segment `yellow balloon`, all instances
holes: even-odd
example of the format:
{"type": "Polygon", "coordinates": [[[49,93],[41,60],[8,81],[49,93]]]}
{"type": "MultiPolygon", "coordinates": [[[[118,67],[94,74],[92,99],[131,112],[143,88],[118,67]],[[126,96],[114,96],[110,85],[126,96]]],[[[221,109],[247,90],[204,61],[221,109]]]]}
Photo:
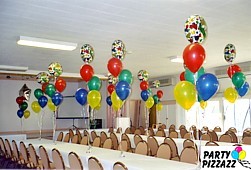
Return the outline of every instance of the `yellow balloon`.
{"type": "Polygon", "coordinates": [[[30,111],[29,110],[25,110],[24,113],[24,117],[25,119],[29,118],[30,114],[30,111]]]}
{"type": "Polygon", "coordinates": [[[238,93],[235,88],[230,87],[228,88],[224,91],[224,95],[225,99],[229,101],[230,103],[234,103],[238,97],[238,93]]]}
{"type": "Polygon", "coordinates": [[[39,101],[33,101],[31,105],[32,110],[36,113],[39,113],[41,110],[41,108],[38,102],[39,101]]]}
{"type": "Polygon", "coordinates": [[[195,86],[191,83],[187,81],[181,81],[175,86],[174,91],[174,98],[175,98],[177,103],[182,107],[187,110],[188,110],[193,106],[196,101],[196,91],[195,86]]]}
{"type": "Polygon", "coordinates": [[[158,102],[160,103],[156,104],[156,109],[157,111],[161,111],[163,107],[162,103],[158,102]]]}
{"type": "Polygon", "coordinates": [[[52,111],[56,111],[56,107],[52,101],[53,100],[49,99],[47,104],[48,108],[52,111]]]}
{"type": "Polygon", "coordinates": [[[203,110],[204,109],[207,107],[207,101],[201,100],[200,102],[200,106],[203,110]]]}
{"type": "Polygon", "coordinates": [[[154,100],[152,96],[151,96],[149,97],[148,98],[146,102],[145,101],[145,105],[149,110],[154,104],[154,100]]]}
{"type": "Polygon", "coordinates": [[[122,107],[123,103],[123,102],[117,95],[115,91],[113,91],[111,95],[111,97],[112,105],[119,109],[122,107]]]}
{"type": "Polygon", "coordinates": [[[120,109],[118,108],[114,105],[112,105],[112,109],[113,107],[114,111],[118,111],[120,109]]]}
{"type": "Polygon", "coordinates": [[[100,110],[101,106],[101,103],[99,103],[99,105],[95,107],[96,110],[100,110]]]}
{"type": "Polygon", "coordinates": [[[241,160],[245,159],[246,155],[246,151],[243,150],[239,152],[239,159],[241,160]]]}
{"type": "Polygon", "coordinates": [[[88,93],[87,98],[88,104],[90,105],[92,109],[93,109],[98,106],[101,100],[101,95],[99,91],[95,90],[92,90],[88,93]]]}

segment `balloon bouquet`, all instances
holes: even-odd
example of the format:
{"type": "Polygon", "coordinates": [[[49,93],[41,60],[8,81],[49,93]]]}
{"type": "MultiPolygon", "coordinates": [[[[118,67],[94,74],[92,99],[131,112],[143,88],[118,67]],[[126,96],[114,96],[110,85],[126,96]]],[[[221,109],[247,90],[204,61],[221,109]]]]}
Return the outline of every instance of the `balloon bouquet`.
{"type": "MultiPolygon", "coordinates": [[[[157,90],[156,95],[155,93],[154,96],[153,94],[154,104],[156,104],[156,108],[158,116],[158,123],[160,123],[160,111],[162,110],[163,106],[160,99],[163,97],[163,91],[161,90],[157,90]]],[[[155,87],[157,89],[160,87],[160,82],[159,80],[155,80],[154,82],[153,80],[153,87],[155,87]]]]}

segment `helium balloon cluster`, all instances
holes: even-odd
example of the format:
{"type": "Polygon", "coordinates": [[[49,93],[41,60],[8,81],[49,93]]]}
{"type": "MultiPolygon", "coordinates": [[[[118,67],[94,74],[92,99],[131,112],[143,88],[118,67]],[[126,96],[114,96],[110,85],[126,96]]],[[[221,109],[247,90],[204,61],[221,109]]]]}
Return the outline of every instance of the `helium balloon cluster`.
{"type": "Polygon", "coordinates": [[[234,88],[232,87],[227,88],[224,92],[224,96],[226,100],[227,100],[231,103],[234,103],[238,97],[238,95],[241,97],[245,96],[248,93],[249,89],[249,85],[247,81],[246,82],[246,77],[242,72],[241,68],[236,64],[231,63],[234,61],[234,60],[236,56],[236,50],[234,45],[232,44],[227,44],[225,48],[224,49],[224,57],[227,62],[231,64],[230,65],[227,70],[227,73],[228,75],[235,87],[234,88]]]}
{"type": "Polygon", "coordinates": [[[107,91],[108,91],[110,95],[106,99],[107,105],[112,106],[115,111],[118,111],[123,105],[125,100],[127,99],[131,92],[131,85],[133,82],[133,77],[131,71],[127,69],[123,69],[123,66],[122,61],[125,57],[126,51],[125,44],[120,40],[115,40],[112,44],[111,52],[112,54],[112,58],[108,61],[107,68],[109,72],[108,78],[108,82],[107,91]]]}
{"type": "Polygon", "coordinates": [[[87,84],[88,90],[81,88],[78,89],[75,94],[75,98],[79,104],[83,106],[87,104],[88,103],[92,109],[97,109],[101,107],[101,94],[99,91],[101,87],[102,84],[100,78],[96,76],[94,76],[94,70],[92,66],[90,64],[94,59],[94,50],[92,46],[88,44],[84,44],[81,48],[80,55],[81,53],[81,57],[84,62],[80,69],[80,74],[82,78],[87,84]]]}
{"type": "Polygon", "coordinates": [[[185,71],[180,74],[180,82],[175,86],[174,91],[174,96],[176,100],[184,109],[189,110],[198,99],[203,110],[207,105],[206,101],[210,99],[214,95],[215,95],[219,88],[219,83],[215,75],[209,73],[205,73],[203,66],[202,66],[205,60],[206,56],[205,50],[201,44],[206,40],[207,36],[207,25],[203,17],[196,15],[192,15],[186,20],[185,25],[185,29],[184,29],[186,37],[190,43],[189,45],[184,48],[183,55],[184,65],[185,71]]]}
{"type": "Polygon", "coordinates": [[[21,119],[23,116],[26,119],[28,119],[30,115],[30,111],[28,109],[27,111],[28,105],[27,101],[29,100],[31,91],[25,83],[22,88],[19,91],[19,97],[16,98],[16,103],[18,104],[19,108],[19,110],[17,112],[17,116],[21,119]]]}

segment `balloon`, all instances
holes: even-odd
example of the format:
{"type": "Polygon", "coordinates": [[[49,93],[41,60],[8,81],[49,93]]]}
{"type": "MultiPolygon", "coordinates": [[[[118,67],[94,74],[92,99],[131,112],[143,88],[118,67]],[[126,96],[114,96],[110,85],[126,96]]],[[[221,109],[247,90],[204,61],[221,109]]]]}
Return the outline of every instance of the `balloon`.
{"type": "Polygon", "coordinates": [[[241,160],[245,159],[246,155],[246,151],[243,150],[239,152],[239,159],[241,160]]]}
{"type": "Polygon", "coordinates": [[[231,153],[232,158],[237,160],[238,158],[239,160],[239,153],[235,150],[234,149],[231,153]]]}
{"type": "Polygon", "coordinates": [[[163,97],[163,91],[162,90],[158,90],[157,93],[157,95],[159,99],[163,97]]]}
{"type": "Polygon", "coordinates": [[[34,97],[35,95],[36,99],[38,99],[42,96],[44,95],[42,90],[40,89],[36,89],[34,92],[34,97]]]}
{"type": "Polygon", "coordinates": [[[89,91],[94,90],[95,90],[99,91],[101,87],[101,79],[100,81],[99,77],[95,76],[93,76],[90,81],[89,80],[87,84],[89,91]]]}
{"type": "Polygon", "coordinates": [[[133,81],[132,74],[129,70],[125,69],[121,71],[121,74],[120,72],[118,79],[119,77],[119,81],[125,81],[129,83],[130,84],[132,84],[132,79],[133,81]]]}
{"type": "Polygon", "coordinates": [[[238,97],[238,94],[235,88],[230,87],[228,88],[224,91],[224,95],[225,99],[229,101],[230,103],[234,103],[238,97]]]}
{"type": "Polygon", "coordinates": [[[144,90],[142,91],[141,92],[141,97],[145,102],[149,97],[150,96],[149,91],[145,90],[144,90]]]}
{"type": "Polygon", "coordinates": [[[52,97],[56,91],[56,89],[54,85],[53,84],[49,84],[46,86],[45,93],[50,97],[52,97]]]}
{"type": "Polygon", "coordinates": [[[245,96],[248,92],[249,90],[249,86],[248,82],[245,82],[240,88],[236,88],[236,89],[238,93],[241,97],[245,96]]]}
{"type": "Polygon", "coordinates": [[[184,63],[189,70],[194,73],[195,73],[199,70],[202,65],[204,61],[206,56],[204,48],[199,44],[197,43],[193,44],[190,44],[184,49],[183,54],[184,63]]]}
{"type": "Polygon", "coordinates": [[[188,69],[186,69],[185,72],[185,80],[192,83],[193,84],[195,84],[195,74],[193,73],[188,69]]]}
{"type": "Polygon", "coordinates": [[[116,107],[118,106],[112,105],[112,107],[114,110],[115,111],[119,111],[120,108],[116,107]]]}
{"type": "Polygon", "coordinates": [[[63,69],[60,63],[56,62],[53,62],[49,65],[48,70],[48,71],[51,76],[58,77],[62,74],[63,70],[63,69]]]}
{"type": "Polygon", "coordinates": [[[122,101],[126,99],[129,95],[131,91],[131,89],[129,83],[125,81],[119,81],[116,86],[116,90],[115,88],[116,93],[118,96],[122,101]]]}
{"type": "Polygon", "coordinates": [[[200,106],[203,110],[204,109],[207,107],[207,102],[202,100],[200,102],[200,106]]]}
{"type": "Polygon", "coordinates": [[[154,100],[153,97],[150,97],[146,100],[145,105],[149,110],[154,104],[154,100]]]}
{"type": "Polygon", "coordinates": [[[118,80],[118,79],[111,74],[109,72],[108,77],[108,83],[111,84],[116,84],[118,80]]]}
{"type": "Polygon", "coordinates": [[[54,103],[55,106],[59,106],[62,102],[63,101],[63,97],[61,93],[57,92],[55,93],[54,94],[51,98],[53,103],[54,103]]]}
{"type": "Polygon", "coordinates": [[[233,75],[237,72],[241,72],[241,69],[238,65],[234,64],[235,65],[230,65],[227,70],[228,75],[231,79],[233,75]]]}
{"type": "Polygon", "coordinates": [[[94,57],[94,50],[92,46],[88,44],[84,44],[81,48],[80,51],[81,57],[84,62],[84,63],[88,64],[86,63],[91,63],[93,61],[94,57]]]}
{"type": "Polygon", "coordinates": [[[45,83],[43,84],[42,85],[42,90],[45,94],[46,88],[49,83],[45,83]]]}
{"type": "Polygon", "coordinates": [[[143,90],[147,90],[149,86],[148,82],[146,81],[141,81],[140,85],[140,89],[143,90]]]}
{"type": "Polygon", "coordinates": [[[204,67],[202,67],[198,70],[197,75],[197,80],[201,75],[205,74],[205,72],[204,67]]]}
{"type": "Polygon", "coordinates": [[[111,96],[108,96],[106,99],[107,104],[110,106],[112,105],[111,96]]]}
{"type": "Polygon", "coordinates": [[[126,49],[124,43],[120,40],[115,40],[112,44],[112,49],[111,47],[112,55],[112,56],[120,60],[123,60],[125,56],[126,52],[126,49]]]}
{"type": "Polygon", "coordinates": [[[107,87],[107,89],[110,94],[115,90],[115,86],[113,84],[109,84],[107,87]]]}
{"type": "Polygon", "coordinates": [[[163,107],[162,103],[158,102],[160,103],[156,104],[156,109],[157,111],[161,111],[163,107]]]}
{"type": "Polygon", "coordinates": [[[18,105],[22,104],[26,99],[24,96],[20,96],[16,98],[16,101],[18,105]]]}
{"type": "Polygon", "coordinates": [[[218,91],[219,87],[219,83],[215,75],[214,75],[210,73],[206,73],[199,77],[196,84],[196,88],[199,96],[200,96],[202,100],[206,101],[212,97],[218,91]]]}
{"type": "Polygon", "coordinates": [[[24,111],[23,115],[25,119],[29,118],[30,116],[30,112],[31,111],[28,110],[24,111]]]}
{"type": "Polygon", "coordinates": [[[101,103],[99,103],[98,106],[95,107],[96,110],[100,110],[101,106],[101,103]]]}
{"type": "Polygon", "coordinates": [[[153,83],[153,87],[157,88],[160,87],[160,81],[158,80],[154,80],[156,81],[153,81],[152,85],[153,83]]]}
{"type": "Polygon", "coordinates": [[[39,113],[41,110],[41,108],[38,102],[39,101],[33,101],[31,105],[32,110],[36,113],[39,113]]]}
{"type": "Polygon", "coordinates": [[[186,37],[190,43],[203,43],[207,37],[207,29],[208,31],[207,25],[203,17],[202,17],[198,15],[192,15],[186,20],[185,25],[185,29],[184,29],[186,37]]]}
{"type": "Polygon", "coordinates": [[[236,88],[240,88],[245,82],[246,80],[246,76],[241,72],[236,72],[232,77],[232,81],[236,88]]]}
{"type": "Polygon", "coordinates": [[[141,81],[147,81],[148,80],[148,76],[149,76],[147,71],[145,70],[140,70],[138,73],[138,79],[141,81]]]}
{"type": "Polygon", "coordinates": [[[49,109],[54,112],[55,110],[56,112],[56,107],[52,101],[53,100],[49,99],[47,104],[49,109]]]}
{"type": "Polygon", "coordinates": [[[17,112],[17,116],[20,118],[22,118],[24,114],[24,111],[22,110],[18,110],[17,112]]]}
{"type": "Polygon", "coordinates": [[[232,44],[227,44],[224,49],[224,57],[227,62],[232,63],[234,59],[236,56],[236,50],[234,45],[232,44]]]}
{"type": "Polygon", "coordinates": [[[43,108],[47,105],[48,100],[46,96],[41,96],[38,100],[39,105],[43,108]]]}
{"type": "Polygon", "coordinates": [[[88,91],[86,89],[80,88],[76,91],[75,96],[75,97],[78,103],[83,106],[84,105],[86,104],[87,100],[88,91]]]}
{"type": "Polygon", "coordinates": [[[41,84],[48,83],[50,80],[49,74],[45,72],[41,72],[37,74],[36,79],[39,84],[41,84]]]}
{"type": "Polygon", "coordinates": [[[117,77],[120,73],[123,68],[122,63],[119,59],[115,58],[111,58],[108,62],[107,67],[110,73],[115,77],[117,77]]]}
{"type": "Polygon", "coordinates": [[[57,90],[57,91],[62,92],[63,92],[66,87],[66,81],[62,78],[57,78],[56,83],[55,81],[55,86],[57,90]]]}
{"type": "Polygon", "coordinates": [[[153,89],[149,88],[147,90],[149,93],[151,97],[152,94],[152,90],[153,89]]]}
{"type": "Polygon", "coordinates": [[[112,92],[111,96],[112,106],[114,106],[119,109],[122,107],[123,103],[123,102],[118,96],[116,93],[116,91],[112,92]]]}
{"type": "Polygon", "coordinates": [[[92,90],[88,93],[87,98],[88,104],[90,105],[92,109],[96,108],[99,104],[101,100],[101,95],[99,91],[95,90],[92,90]]]}
{"type": "Polygon", "coordinates": [[[20,110],[26,111],[24,110],[26,110],[28,106],[27,102],[23,102],[20,106],[19,104],[20,110]]]}
{"type": "Polygon", "coordinates": [[[183,71],[180,75],[180,81],[185,81],[185,72],[183,71]]]}
{"type": "Polygon", "coordinates": [[[83,80],[87,82],[91,79],[94,73],[94,71],[91,65],[85,64],[83,65],[82,65],[80,70],[80,74],[83,80]]]}
{"type": "Polygon", "coordinates": [[[181,81],[175,86],[174,91],[174,96],[177,103],[183,108],[187,110],[189,110],[193,105],[196,101],[196,91],[195,86],[191,83],[187,81],[181,81]]]}
{"type": "Polygon", "coordinates": [[[242,147],[240,146],[238,146],[234,149],[239,153],[242,151],[242,147]]]}
{"type": "Polygon", "coordinates": [[[159,101],[159,99],[157,95],[153,95],[154,103],[155,104],[157,104],[159,101]]]}

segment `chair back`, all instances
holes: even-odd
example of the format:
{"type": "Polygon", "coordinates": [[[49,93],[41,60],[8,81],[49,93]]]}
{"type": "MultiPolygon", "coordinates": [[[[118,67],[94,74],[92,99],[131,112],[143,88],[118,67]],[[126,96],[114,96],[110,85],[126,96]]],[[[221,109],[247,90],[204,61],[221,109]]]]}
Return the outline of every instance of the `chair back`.
{"type": "Polygon", "coordinates": [[[142,126],[139,127],[139,128],[141,132],[141,135],[144,135],[145,133],[145,128],[142,126]]]}
{"type": "Polygon", "coordinates": [[[188,129],[191,131],[196,131],[197,129],[195,125],[193,125],[188,129]]]}
{"type": "Polygon", "coordinates": [[[71,141],[74,135],[74,133],[72,129],[69,129],[69,136],[71,141]]]}
{"type": "Polygon", "coordinates": [[[103,170],[103,166],[102,165],[97,158],[93,157],[90,157],[88,160],[88,166],[89,170],[103,170]]]}
{"type": "Polygon", "coordinates": [[[157,153],[157,151],[159,147],[159,145],[155,137],[151,136],[150,135],[147,139],[147,142],[150,149],[150,154],[151,156],[155,156],[157,153]]]}
{"type": "Polygon", "coordinates": [[[136,129],[134,133],[135,135],[138,134],[136,135],[141,135],[141,130],[140,129],[136,129]]]}
{"type": "Polygon", "coordinates": [[[187,132],[184,136],[183,138],[186,139],[191,139],[191,133],[189,132],[187,132]]]}
{"type": "Polygon", "coordinates": [[[79,137],[76,133],[72,138],[71,143],[78,144],[79,142],[79,137]]]}
{"type": "Polygon", "coordinates": [[[202,133],[201,140],[211,141],[211,135],[208,133],[204,133],[203,135],[202,133]]]}
{"type": "Polygon", "coordinates": [[[148,130],[148,135],[151,136],[155,136],[155,135],[154,131],[152,127],[149,127],[148,130]]]}
{"type": "Polygon", "coordinates": [[[101,145],[104,143],[107,138],[107,134],[103,131],[101,131],[100,135],[101,141],[101,145]]]}
{"type": "Polygon", "coordinates": [[[128,146],[130,150],[131,148],[131,142],[127,134],[123,133],[121,137],[121,141],[123,139],[127,140],[128,146]]]}
{"type": "Polygon", "coordinates": [[[245,131],[244,131],[242,136],[243,138],[246,137],[251,137],[251,131],[247,130],[245,131]]]}
{"type": "Polygon", "coordinates": [[[238,139],[236,135],[233,131],[229,130],[224,134],[229,134],[232,138],[232,143],[238,143],[238,139]]]}
{"type": "Polygon", "coordinates": [[[184,138],[185,134],[189,132],[184,128],[181,128],[180,130],[180,134],[181,138],[184,138]]]}
{"type": "Polygon", "coordinates": [[[220,142],[227,142],[231,143],[232,141],[232,137],[228,134],[224,134],[220,136],[219,141],[220,142]]]}
{"type": "Polygon", "coordinates": [[[184,129],[186,129],[185,125],[180,125],[179,128],[179,130],[184,129]]]}
{"type": "Polygon", "coordinates": [[[12,150],[10,144],[10,143],[8,139],[5,139],[5,145],[7,156],[8,158],[12,158],[13,156],[12,150]]]}
{"type": "Polygon", "coordinates": [[[179,156],[178,155],[178,151],[177,146],[175,142],[172,138],[168,137],[167,136],[164,140],[164,143],[170,144],[168,145],[171,147],[172,153],[172,158],[179,156]]]}
{"type": "Polygon", "coordinates": [[[28,164],[29,162],[28,154],[27,149],[24,143],[21,141],[20,144],[20,152],[22,156],[21,159],[22,159],[22,163],[24,164],[28,164]]]}
{"type": "Polygon", "coordinates": [[[161,127],[163,130],[166,129],[166,125],[164,124],[162,124],[161,127]]]}
{"type": "Polygon", "coordinates": [[[218,136],[214,130],[209,130],[208,132],[211,136],[211,140],[214,141],[218,141],[218,136]]]}
{"type": "Polygon", "coordinates": [[[93,142],[94,140],[97,136],[96,132],[94,130],[92,131],[91,132],[91,136],[93,142]]]}
{"type": "Polygon", "coordinates": [[[174,131],[173,131],[169,133],[169,137],[174,138],[178,138],[178,132],[174,131]]]}
{"type": "Polygon", "coordinates": [[[55,168],[56,169],[65,169],[65,165],[61,154],[55,147],[52,151],[52,157],[55,168]]]}
{"type": "Polygon", "coordinates": [[[89,132],[85,129],[83,132],[84,137],[85,136],[89,136],[89,132]]]}
{"type": "Polygon", "coordinates": [[[114,128],[113,127],[109,127],[108,133],[110,133],[114,131],[114,128]]]}
{"type": "Polygon", "coordinates": [[[88,145],[89,135],[85,136],[83,136],[80,142],[81,145],[88,145]]]}
{"type": "Polygon", "coordinates": [[[64,136],[63,142],[69,142],[70,140],[70,134],[68,133],[66,133],[65,138],[64,136]]]}
{"type": "Polygon", "coordinates": [[[208,131],[210,129],[206,126],[203,126],[201,131],[208,131]]]}
{"type": "Polygon", "coordinates": [[[113,170],[128,170],[128,168],[121,162],[115,162],[113,166],[113,170]]]}
{"type": "Polygon", "coordinates": [[[190,139],[185,139],[187,140],[184,140],[183,144],[183,148],[190,147],[190,146],[194,146],[195,145],[194,141],[190,139]]]}
{"type": "Polygon", "coordinates": [[[215,132],[221,132],[222,131],[220,126],[216,126],[214,129],[215,132]]]}
{"type": "Polygon", "coordinates": [[[237,131],[235,127],[231,127],[227,130],[233,131],[231,132],[237,133],[237,131]]]}
{"type": "Polygon", "coordinates": [[[0,155],[2,152],[5,156],[6,154],[6,150],[4,142],[4,141],[0,136],[0,155]]]}
{"type": "Polygon", "coordinates": [[[125,131],[126,134],[131,134],[131,128],[129,127],[127,127],[125,131]]]}
{"type": "Polygon", "coordinates": [[[118,149],[118,144],[119,146],[118,141],[118,139],[115,133],[113,132],[110,133],[110,138],[112,139],[113,149],[116,150],[118,149]]]}
{"type": "Polygon", "coordinates": [[[110,149],[114,148],[113,147],[112,143],[112,139],[110,137],[106,139],[103,144],[103,148],[110,149]]]}
{"type": "Polygon", "coordinates": [[[136,147],[138,143],[143,140],[141,136],[139,134],[135,134],[134,137],[134,143],[136,147]]]}
{"type": "Polygon", "coordinates": [[[19,153],[17,145],[15,140],[12,140],[13,156],[13,157],[15,161],[19,161],[20,159],[20,153],[19,153]]]}
{"type": "Polygon", "coordinates": [[[175,129],[177,127],[173,124],[172,123],[169,127],[170,130],[170,128],[175,129]]]}
{"type": "Polygon", "coordinates": [[[162,129],[163,130],[158,130],[155,135],[155,136],[164,137],[166,136],[164,130],[162,129]]]}
{"type": "Polygon", "coordinates": [[[78,142],[79,144],[82,138],[81,132],[80,132],[78,128],[76,129],[76,133],[78,136],[78,142]]]}
{"type": "Polygon", "coordinates": [[[243,144],[251,145],[251,137],[247,136],[243,138],[242,141],[243,144]]]}
{"type": "Polygon", "coordinates": [[[118,150],[127,152],[129,149],[128,143],[127,140],[123,139],[122,139],[120,143],[119,142],[118,150]]]}
{"type": "Polygon", "coordinates": [[[157,151],[156,156],[159,158],[168,159],[170,160],[172,156],[172,153],[170,145],[166,143],[162,143],[159,147],[157,151]]]}
{"type": "Polygon", "coordinates": [[[31,166],[31,167],[35,168],[39,166],[38,158],[35,150],[33,145],[31,144],[29,144],[28,147],[28,151],[30,156],[31,166]]]}
{"type": "Polygon", "coordinates": [[[74,169],[83,170],[83,167],[82,162],[79,157],[75,152],[71,152],[68,154],[69,166],[70,164],[70,169],[74,169]]]}
{"type": "Polygon", "coordinates": [[[47,152],[43,146],[41,145],[39,148],[39,152],[42,163],[43,169],[51,169],[49,158],[47,152]]]}
{"type": "Polygon", "coordinates": [[[206,143],[205,146],[219,146],[219,144],[213,141],[210,141],[206,143]]]}
{"type": "Polygon", "coordinates": [[[98,135],[93,141],[92,146],[96,147],[100,147],[101,145],[101,139],[98,135]]]}
{"type": "Polygon", "coordinates": [[[149,151],[149,149],[148,145],[146,141],[142,141],[140,142],[139,142],[135,149],[135,153],[138,154],[144,155],[148,155],[149,151]]]}
{"type": "Polygon", "coordinates": [[[191,146],[189,147],[183,148],[183,149],[180,156],[180,161],[183,162],[194,164],[197,164],[198,158],[197,150],[193,147],[191,146]]]}
{"type": "Polygon", "coordinates": [[[117,133],[122,133],[122,128],[120,127],[119,126],[116,132],[117,133]]]}
{"type": "Polygon", "coordinates": [[[57,141],[62,141],[63,139],[63,132],[61,132],[58,134],[57,141]]]}

